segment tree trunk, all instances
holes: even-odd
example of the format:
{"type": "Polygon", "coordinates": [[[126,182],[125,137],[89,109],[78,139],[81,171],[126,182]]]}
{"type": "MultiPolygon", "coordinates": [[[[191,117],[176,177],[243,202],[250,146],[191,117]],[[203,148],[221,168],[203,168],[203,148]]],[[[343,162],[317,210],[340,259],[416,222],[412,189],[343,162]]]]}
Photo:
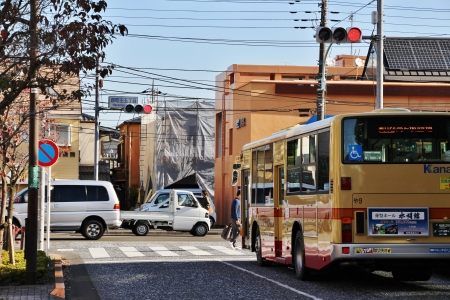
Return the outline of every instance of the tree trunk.
{"type": "Polygon", "coordinates": [[[1,185],[2,189],[1,193],[2,195],[1,199],[2,199],[1,203],[0,216],[0,249],[3,249],[4,243],[4,237],[6,221],[6,214],[7,194],[7,186],[6,177],[3,175],[1,175],[1,185]]]}
{"type": "Polygon", "coordinates": [[[9,252],[10,264],[15,265],[15,230],[13,230],[12,225],[13,216],[14,204],[14,198],[13,198],[16,193],[16,185],[11,182],[11,194],[9,203],[8,208],[8,218],[7,216],[8,224],[8,234],[9,232],[8,239],[9,243],[8,248],[9,252]]]}
{"type": "Polygon", "coordinates": [[[14,232],[12,228],[11,219],[8,217],[9,222],[8,227],[8,239],[9,243],[8,244],[8,248],[9,254],[10,264],[15,265],[15,250],[14,246],[15,242],[15,237],[14,232]]]}

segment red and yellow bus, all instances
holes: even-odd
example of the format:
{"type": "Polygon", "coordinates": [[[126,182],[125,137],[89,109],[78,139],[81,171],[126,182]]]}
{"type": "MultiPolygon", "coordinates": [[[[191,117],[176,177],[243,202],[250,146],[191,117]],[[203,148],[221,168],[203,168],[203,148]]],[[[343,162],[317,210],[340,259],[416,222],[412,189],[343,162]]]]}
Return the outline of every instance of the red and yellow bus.
{"type": "Polygon", "coordinates": [[[375,270],[391,271],[395,280],[429,280],[433,266],[450,259],[450,113],[412,112],[406,109],[382,109],[366,113],[355,113],[336,116],[306,125],[297,125],[260,140],[245,145],[240,156],[240,177],[243,229],[242,236],[243,246],[255,252],[258,264],[262,266],[274,262],[293,266],[298,278],[307,280],[312,269],[319,270],[331,264],[368,266],[375,270]]]}

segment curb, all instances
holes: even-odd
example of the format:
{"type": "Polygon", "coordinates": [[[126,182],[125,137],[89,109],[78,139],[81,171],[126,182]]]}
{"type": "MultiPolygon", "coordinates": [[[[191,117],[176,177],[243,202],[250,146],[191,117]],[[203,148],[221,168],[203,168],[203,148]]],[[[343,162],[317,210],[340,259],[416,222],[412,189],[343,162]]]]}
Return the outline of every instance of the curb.
{"type": "Polygon", "coordinates": [[[55,287],[51,293],[49,294],[54,296],[58,299],[65,299],[65,286],[63,277],[62,264],[61,257],[56,255],[52,255],[52,259],[56,262],[54,263],[55,267],[55,287]]]}

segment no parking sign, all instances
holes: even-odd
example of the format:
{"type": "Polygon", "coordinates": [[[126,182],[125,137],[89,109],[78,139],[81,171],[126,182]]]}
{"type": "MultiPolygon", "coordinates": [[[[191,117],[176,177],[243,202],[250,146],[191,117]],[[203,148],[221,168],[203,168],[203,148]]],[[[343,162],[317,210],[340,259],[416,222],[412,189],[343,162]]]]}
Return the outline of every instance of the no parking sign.
{"type": "Polygon", "coordinates": [[[56,163],[58,159],[59,155],[59,151],[58,147],[53,141],[49,140],[40,140],[38,144],[38,165],[42,167],[49,167],[56,163]]]}

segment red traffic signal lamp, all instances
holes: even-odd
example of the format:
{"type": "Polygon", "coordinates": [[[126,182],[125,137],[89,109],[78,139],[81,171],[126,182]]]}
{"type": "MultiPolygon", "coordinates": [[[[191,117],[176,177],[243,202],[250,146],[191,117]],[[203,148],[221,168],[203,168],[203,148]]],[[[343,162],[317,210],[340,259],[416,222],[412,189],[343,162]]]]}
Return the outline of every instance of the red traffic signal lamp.
{"type": "Polygon", "coordinates": [[[152,106],[148,104],[136,104],[128,103],[124,108],[124,112],[129,113],[141,114],[142,113],[148,114],[151,113],[152,109],[152,106]]]}
{"type": "Polygon", "coordinates": [[[319,27],[316,31],[316,42],[321,43],[334,43],[338,44],[345,43],[358,43],[362,42],[362,31],[360,28],[356,27],[343,28],[343,27],[330,28],[326,27],[319,27]]]}

